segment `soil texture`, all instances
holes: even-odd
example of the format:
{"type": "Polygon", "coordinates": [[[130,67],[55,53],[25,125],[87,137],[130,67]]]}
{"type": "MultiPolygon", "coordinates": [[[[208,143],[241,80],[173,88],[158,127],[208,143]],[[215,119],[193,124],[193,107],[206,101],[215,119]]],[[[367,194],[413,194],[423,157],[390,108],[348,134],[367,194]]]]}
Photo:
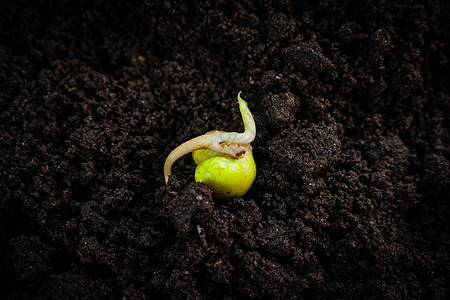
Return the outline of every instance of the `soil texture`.
{"type": "Polygon", "coordinates": [[[15,299],[396,299],[448,299],[450,295],[450,187],[449,6],[449,1],[192,1],[26,1],[0,1],[0,298],[15,299]],[[205,183],[194,183],[194,164],[189,154],[175,163],[168,185],[164,182],[163,163],[170,151],[183,142],[211,130],[243,131],[236,96],[241,90],[257,123],[257,136],[252,145],[258,171],[255,183],[246,195],[227,200],[216,199],[205,183]]]}

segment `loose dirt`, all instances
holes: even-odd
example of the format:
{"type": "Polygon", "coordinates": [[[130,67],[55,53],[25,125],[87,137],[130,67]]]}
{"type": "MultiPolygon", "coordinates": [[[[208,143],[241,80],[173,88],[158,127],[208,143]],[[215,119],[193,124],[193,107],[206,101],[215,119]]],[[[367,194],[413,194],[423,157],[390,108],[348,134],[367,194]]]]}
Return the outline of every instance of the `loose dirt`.
{"type": "Polygon", "coordinates": [[[225,1],[121,1],[0,1],[0,294],[7,299],[249,299],[373,298],[384,299],[449,298],[450,292],[449,115],[449,2],[441,1],[241,1],[231,4],[225,1]],[[211,130],[242,131],[236,96],[241,90],[257,122],[257,137],[252,145],[259,174],[247,195],[229,200],[216,200],[204,183],[194,183],[194,162],[188,156],[176,162],[168,186],[163,181],[163,163],[169,152],[182,142],[211,130]]]}

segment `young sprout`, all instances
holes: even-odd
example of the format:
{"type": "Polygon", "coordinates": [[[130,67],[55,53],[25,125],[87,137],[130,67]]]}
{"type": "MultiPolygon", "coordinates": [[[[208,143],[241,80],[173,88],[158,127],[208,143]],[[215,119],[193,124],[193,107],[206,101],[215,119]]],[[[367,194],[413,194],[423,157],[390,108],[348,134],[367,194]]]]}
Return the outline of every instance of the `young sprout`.
{"type": "Polygon", "coordinates": [[[256,176],[256,167],[252,153],[252,148],[250,144],[254,139],[256,135],[256,126],[252,115],[246,103],[241,97],[239,92],[237,97],[245,129],[243,133],[218,131],[216,130],[194,138],[180,145],[169,154],[164,165],[164,176],[167,184],[171,171],[171,167],[175,161],[186,154],[193,152],[193,158],[197,165],[195,172],[195,182],[205,182],[217,197],[226,198],[244,195],[250,188],[253,183],[256,176]]]}

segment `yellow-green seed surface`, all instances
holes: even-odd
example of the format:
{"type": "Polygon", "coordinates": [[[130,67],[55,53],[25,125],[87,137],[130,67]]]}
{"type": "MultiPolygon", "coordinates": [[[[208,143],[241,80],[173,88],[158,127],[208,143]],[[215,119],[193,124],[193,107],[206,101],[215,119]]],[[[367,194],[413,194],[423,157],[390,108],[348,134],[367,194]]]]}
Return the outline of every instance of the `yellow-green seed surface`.
{"type": "Polygon", "coordinates": [[[224,156],[224,155],[218,152],[206,149],[201,149],[199,150],[195,150],[192,154],[194,160],[197,165],[210,158],[218,156],[224,156]]]}
{"type": "Polygon", "coordinates": [[[193,153],[194,160],[199,163],[195,171],[195,182],[205,182],[211,190],[213,190],[217,197],[228,198],[235,196],[242,196],[249,190],[255,179],[256,175],[256,168],[251,149],[241,158],[237,159],[224,156],[217,152],[206,150],[198,150],[193,153]]]}

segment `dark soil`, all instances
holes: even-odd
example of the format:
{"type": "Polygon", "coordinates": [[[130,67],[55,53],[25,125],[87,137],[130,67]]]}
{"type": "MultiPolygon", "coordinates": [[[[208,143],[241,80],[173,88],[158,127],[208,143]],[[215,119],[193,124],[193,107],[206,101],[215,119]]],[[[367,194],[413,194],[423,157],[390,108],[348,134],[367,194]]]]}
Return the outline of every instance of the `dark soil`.
{"type": "Polygon", "coordinates": [[[0,1],[0,291],[5,298],[78,299],[138,298],[161,299],[276,299],[315,298],[442,299],[450,297],[450,188],[449,1],[272,1],[207,2],[125,1],[0,1]],[[206,185],[193,182],[194,164],[189,156],[178,161],[168,186],[163,182],[163,162],[170,151],[184,141],[211,130],[242,131],[236,96],[240,90],[254,114],[258,131],[253,147],[259,175],[250,191],[240,199],[216,200],[206,185]]]}

